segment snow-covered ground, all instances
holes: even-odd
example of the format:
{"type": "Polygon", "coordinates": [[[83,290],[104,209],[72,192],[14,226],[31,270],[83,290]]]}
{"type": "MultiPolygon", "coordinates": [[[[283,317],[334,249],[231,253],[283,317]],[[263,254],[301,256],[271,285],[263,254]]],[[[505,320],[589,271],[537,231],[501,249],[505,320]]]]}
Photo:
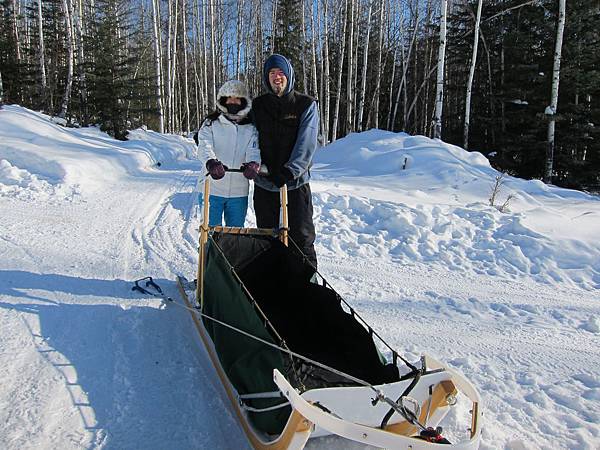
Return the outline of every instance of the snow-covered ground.
{"type": "MultiPolygon", "coordinates": [[[[47,117],[13,105],[0,110],[0,428],[0,449],[247,449],[246,440],[220,394],[220,389],[185,311],[131,291],[132,280],[151,274],[170,295],[175,295],[174,275],[195,276],[197,221],[194,190],[200,167],[193,157],[193,141],[142,130],[133,131],[128,142],[117,142],[94,128],[72,129],[61,127],[47,117]]],[[[497,173],[481,155],[423,137],[373,130],[349,136],[317,152],[312,182],[320,270],[342,295],[392,344],[413,360],[424,351],[462,371],[478,388],[484,401],[483,449],[600,449],[600,197],[507,177],[496,198],[499,206],[512,196],[504,213],[487,202],[497,173]]],[[[308,442],[311,449],[365,448],[330,436],[308,442]]]]}

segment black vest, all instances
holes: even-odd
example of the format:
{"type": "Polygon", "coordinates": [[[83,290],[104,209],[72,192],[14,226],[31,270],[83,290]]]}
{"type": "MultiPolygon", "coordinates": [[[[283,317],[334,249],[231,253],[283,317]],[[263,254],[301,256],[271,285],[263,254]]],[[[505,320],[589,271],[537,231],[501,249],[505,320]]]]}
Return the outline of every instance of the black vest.
{"type": "Polygon", "coordinates": [[[275,173],[280,172],[284,165],[289,159],[297,138],[301,116],[314,101],[314,99],[306,95],[293,91],[281,97],[271,94],[264,94],[253,100],[252,109],[252,117],[259,134],[259,142],[262,163],[267,165],[270,172],[275,173]]]}

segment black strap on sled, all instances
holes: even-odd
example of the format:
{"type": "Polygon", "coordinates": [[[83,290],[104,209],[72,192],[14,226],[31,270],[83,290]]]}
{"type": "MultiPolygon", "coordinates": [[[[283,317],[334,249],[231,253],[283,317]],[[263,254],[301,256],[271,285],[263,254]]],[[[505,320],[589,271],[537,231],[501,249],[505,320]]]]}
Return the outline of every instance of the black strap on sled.
{"type": "Polygon", "coordinates": [[[419,425],[422,429],[423,428],[421,424],[419,424],[418,419],[411,411],[404,407],[402,403],[402,399],[408,395],[417,384],[420,379],[422,374],[426,371],[425,363],[423,362],[421,369],[416,371],[413,375],[411,383],[409,385],[395,402],[398,407],[391,407],[382,420],[380,428],[384,430],[388,423],[394,412],[398,412],[408,421],[413,424],[419,425]]]}
{"type": "Polygon", "coordinates": [[[131,290],[139,292],[143,294],[152,296],[156,297],[170,301],[174,301],[170,297],[166,296],[159,285],[155,282],[152,277],[148,276],[134,281],[134,285],[131,290]],[[144,282],[145,280],[144,287],[140,286],[140,282],[144,282]],[[149,290],[150,287],[153,290],[149,290]]]}

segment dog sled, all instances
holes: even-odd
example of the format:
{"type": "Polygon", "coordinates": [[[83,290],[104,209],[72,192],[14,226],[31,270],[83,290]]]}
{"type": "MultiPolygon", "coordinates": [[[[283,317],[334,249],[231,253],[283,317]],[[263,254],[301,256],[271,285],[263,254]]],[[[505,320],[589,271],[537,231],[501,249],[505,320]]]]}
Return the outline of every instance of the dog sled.
{"type": "Polygon", "coordinates": [[[210,182],[207,177],[204,187],[205,201],[200,229],[198,269],[195,282],[178,276],[179,291],[227,395],[228,400],[252,447],[256,449],[302,449],[310,437],[333,435],[380,448],[413,450],[439,448],[478,449],[481,433],[481,402],[478,392],[462,375],[426,354],[416,363],[409,362],[384,341],[311,265],[287,234],[287,192],[285,186],[281,189],[280,228],[275,230],[208,226],[210,182]],[[447,417],[451,417],[451,430],[439,428],[447,417]]]}

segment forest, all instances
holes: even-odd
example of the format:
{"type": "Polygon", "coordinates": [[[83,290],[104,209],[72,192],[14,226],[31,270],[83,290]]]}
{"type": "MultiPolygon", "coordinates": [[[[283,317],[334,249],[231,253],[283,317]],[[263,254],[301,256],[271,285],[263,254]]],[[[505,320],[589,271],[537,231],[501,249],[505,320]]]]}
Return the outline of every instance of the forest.
{"type": "Polygon", "coordinates": [[[63,119],[68,126],[97,125],[119,139],[126,139],[127,130],[142,126],[161,132],[187,134],[198,128],[204,117],[213,110],[219,85],[232,78],[246,81],[253,96],[262,93],[262,62],[271,53],[281,53],[292,59],[296,78],[296,89],[317,98],[321,117],[321,140],[324,145],[351,133],[374,128],[430,136],[486,155],[494,167],[508,174],[590,192],[600,192],[600,0],[300,0],[0,0],[0,105],[16,103],[63,119]]]}

